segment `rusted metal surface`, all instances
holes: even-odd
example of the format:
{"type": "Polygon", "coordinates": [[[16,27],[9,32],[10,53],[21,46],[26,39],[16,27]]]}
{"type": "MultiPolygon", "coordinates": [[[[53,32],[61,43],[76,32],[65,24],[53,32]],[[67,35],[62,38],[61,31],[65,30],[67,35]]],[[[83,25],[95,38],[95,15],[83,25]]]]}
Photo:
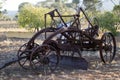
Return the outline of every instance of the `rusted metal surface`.
{"type": "MultiPolygon", "coordinates": [[[[57,67],[60,62],[61,58],[62,55],[63,57],[66,51],[68,52],[71,51],[71,54],[67,55],[76,59],[82,59],[82,57],[81,52],[84,51],[89,50],[98,51],[96,50],[100,51],[100,55],[101,59],[104,63],[109,63],[114,59],[116,51],[116,42],[114,36],[113,37],[112,33],[106,33],[100,38],[102,39],[97,39],[96,36],[100,36],[98,34],[99,28],[99,24],[97,24],[93,25],[87,16],[82,8],[79,8],[79,12],[78,10],[77,14],[69,15],[61,15],[56,8],[55,10],[54,10],[45,14],[45,29],[43,29],[38,32],[30,39],[26,45],[24,50],[19,50],[18,53],[20,53],[19,57],[20,57],[24,54],[27,55],[27,59],[29,62],[28,66],[32,68],[32,69],[38,66],[45,66],[49,67],[51,71],[54,71],[57,67]],[[80,13],[81,11],[90,25],[91,26],[85,29],[80,28],[82,27],[80,23],[80,13]],[[52,22],[50,26],[50,27],[47,28],[46,24],[47,20],[46,22],[47,15],[50,15],[52,22]],[[63,18],[67,17],[73,17],[75,19],[73,20],[68,25],[63,18]],[[42,35],[44,38],[41,43],[37,43],[35,42],[36,40],[40,36],[39,40],[41,38],[42,35]],[[59,24],[58,26],[55,19],[56,17],[60,18],[61,22],[60,26],[59,24]],[[50,59],[50,56],[53,55],[54,53],[54,58],[52,57],[54,59],[50,59]],[[78,55],[76,58],[76,54],[78,55]],[[110,54],[109,56],[107,55],[110,54]]],[[[24,69],[24,65],[20,64],[23,62],[19,62],[19,63],[24,69]]],[[[95,19],[96,21],[98,20],[96,19],[95,19]]],[[[87,64],[86,67],[87,69],[87,64]]],[[[23,45],[22,47],[24,47],[23,45]]],[[[25,62],[24,63],[25,65],[25,62]]]]}
{"type": "MultiPolygon", "coordinates": [[[[80,60],[84,60],[82,61],[85,62],[86,65],[84,67],[88,68],[87,61],[82,58],[81,52],[89,50],[90,51],[100,51],[100,55],[101,59],[104,63],[111,63],[115,56],[116,52],[116,42],[114,37],[112,33],[106,33],[103,35],[102,35],[101,39],[99,39],[97,38],[99,29],[99,24],[97,24],[93,25],[87,16],[82,8],[79,8],[79,11],[78,10],[77,14],[69,15],[61,15],[56,8],[55,10],[54,10],[45,14],[45,28],[36,33],[26,44],[22,45],[18,51],[18,61],[21,67],[22,67],[25,69],[35,69],[42,66],[45,69],[47,69],[47,71],[51,71],[53,72],[58,66],[61,62],[61,57],[65,55],[66,56],[66,51],[67,52],[72,52],[68,55],[67,55],[68,57],[72,58],[76,59],[75,61],[77,65],[77,59],[80,60]],[[80,28],[82,27],[80,23],[80,13],[81,11],[90,25],[91,26],[85,29],[80,28]],[[50,15],[52,22],[49,28],[46,25],[47,15],[50,15]],[[67,18],[65,17],[71,17],[75,19],[71,20],[73,21],[68,23],[62,18],[67,18]],[[60,18],[61,22],[59,25],[57,24],[55,19],[56,17],[60,18]],[[54,55],[54,57],[50,57],[53,55],[54,55]],[[24,57],[26,58],[21,58],[24,57]],[[26,60],[23,60],[24,59],[26,60]]],[[[67,58],[67,57],[64,57],[64,58],[68,59],[67,58]]],[[[65,59],[62,61],[64,62],[65,59]]]]}

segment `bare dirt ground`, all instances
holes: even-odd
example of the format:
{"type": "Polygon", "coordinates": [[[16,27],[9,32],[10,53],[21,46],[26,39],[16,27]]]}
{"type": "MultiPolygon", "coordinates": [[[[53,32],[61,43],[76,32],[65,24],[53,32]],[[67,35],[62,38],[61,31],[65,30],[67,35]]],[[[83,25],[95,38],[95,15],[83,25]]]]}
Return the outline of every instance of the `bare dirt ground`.
{"type": "MultiPolygon", "coordinates": [[[[102,64],[102,63],[99,57],[91,56],[93,55],[89,56],[86,56],[85,58],[88,62],[89,63],[89,67],[88,70],[73,69],[65,68],[60,70],[56,70],[54,73],[50,74],[43,74],[43,72],[37,73],[37,74],[32,71],[22,69],[19,65],[18,63],[13,64],[1,70],[0,71],[0,80],[120,80],[120,51],[119,53],[120,49],[120,46],[118,45],[117,47],[117,51],[116,56],[114,60],[111,65],[106,65],[102,64]]],[[[4,64],[7,60],[8,62],[10,58],[11,59],[15,57],[16,57],[17,51],[21,45],[25,43],[25,42],[29,40],[27,39],[10,38],[5,39],[7,40],[0,41],[0,65],[4,64]]],[[[119,43],[119,38],[117,38],[117,44],[120,44],[119,43]]]]}

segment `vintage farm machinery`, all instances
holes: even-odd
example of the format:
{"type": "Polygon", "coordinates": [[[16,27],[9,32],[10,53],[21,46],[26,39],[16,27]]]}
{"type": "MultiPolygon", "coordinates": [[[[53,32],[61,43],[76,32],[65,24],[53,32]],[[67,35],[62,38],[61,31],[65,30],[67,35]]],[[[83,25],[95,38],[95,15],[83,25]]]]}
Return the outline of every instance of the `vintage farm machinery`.
{"type": "Polygon", "coordinates": [[[70,56],[78,58],[82,58],[81,52],[88,50],[91,51],[99,51],[101,60],[105,63],[111,63],[115,56],[116,52],[116,43],[115,38],[112,33],[108,32],[103,34],[102,37],[98,38],[97,39],[99,29],[99,25],[97,20],[96,18],[94,19],[95,23],[95,25],[92,24],[85,13],[82,8],[79,8],[77,14],[71,15],[62,15],[59,13],[57,9],[56,9],[45,14],[45,28],[36,33],[28,42],[24,44],[19,48],[17,56],[18,56],[18,61],[21,67],[25,69],[35,69],[39,67],[44,68],[48,68],[52,71],[54,71],[57,67],[61,59],[62,54],[63,55],[70,56]],[[81,14],[82,12],[86,19],[89,24],[89,27],[85,29],[82,29],[80,18],[80,12],[81,14]],[[52,21],[50,27],[47,27],[46,25],[47,23],[47,19],[46,19],[48,15],[49,15],[52,21]],[[65,22],[65,20],[64,19],[69,17],[74,19],[69,22],[65,22]],[[57,22],[58,18],[59,18],[60,23],[57,22]]]}

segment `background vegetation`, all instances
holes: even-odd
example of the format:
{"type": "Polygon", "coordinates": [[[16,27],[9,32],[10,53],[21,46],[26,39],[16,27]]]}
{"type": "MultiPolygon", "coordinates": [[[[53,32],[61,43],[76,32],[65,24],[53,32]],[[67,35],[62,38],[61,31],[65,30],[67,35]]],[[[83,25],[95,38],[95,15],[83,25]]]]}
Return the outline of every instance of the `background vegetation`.
{"type": "MultiPolygon", "coordinates": [[[[100,31],[109,31],[113,33],[115,35],[117,35],[117,32],[120,27],[120,3],[119,5],[115,5],[112,11],[104,12],[106,11],[102,12],[100,8],[103,4],[101,0],[83,0],[83,3],[82,4],[78,4],[80,3],[80,0],[72,0],[72,3],[68,3],[67,4],[68,0],[54,0],[56,1],[50,0],[45,0],[47,1],[39,2],[38,3],[34,5],[27,2],[22,3],[19,5],[19,9],[18,13],[15,17],[15,20],[17,20],[20,26],[28,29],[34,29],[38,31],[40,31],[38,30],[44,27],[44,14],[56,8],[57,9],[58,9],[61,14],[71,14],[76,13],[77,7],[82,5],[82,7],[86,12],[88,14],[89,18],[90,19],[94,17],[96,17],[98,20],[100,29],[102,30],[100,31]]],[[[7,20],[10,18],[7,16],[4,15],[7,13],[7,10],[5,10],[0,12],[0,20],[7,20]]],[[[51,21],[49,16],[47,20],[48,21],[47,23],[48,25],[51,21]]],[[[0,2],[0,5],[5,2],[3,0],[1,4],[0,2]]],[[[112,4],[115,4],[112,0],[110,1],[114,3],[112,4]]]]}

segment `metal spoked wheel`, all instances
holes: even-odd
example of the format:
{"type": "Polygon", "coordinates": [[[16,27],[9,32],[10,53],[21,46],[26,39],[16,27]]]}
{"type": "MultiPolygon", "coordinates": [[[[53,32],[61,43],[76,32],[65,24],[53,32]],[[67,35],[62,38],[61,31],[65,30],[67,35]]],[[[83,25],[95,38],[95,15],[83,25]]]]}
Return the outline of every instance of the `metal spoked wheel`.
{"type": "Polygon", "coordinates": [[[27,70],[30,69],[30,63],[29,59],[30,61],[29,56],[31,52],[27,51],[25,51],[23,52],[18,55],[18,59],[20,59],[18,62],[19,64],[22,68],[27,70]]]}
{"type": "Polygon", "coordinates": [[[27,44],[28,43],[23,44],[19,49],[17,55],[18,55],[26,50],[27,44]]]}
{"type": "Polygon", "coordinates": [[[22,45],[19,49],[17,54],[18,58],[18,62],[20,66],[24,69],[29,69],[30,61],[30,56],[32,49],[36,48],[38,45],[39,44],[34,43],[33,45],[28,47],[27,45],[29,44],[26,43],[22,45]]]}
{"type": "Polygon", "coordinates": [[[58,53],[59,53],[55,48],[49,45],[44,45],[40,46],[33,51],[30,57],[30,61],[31,67],[35,72],[41,72],[42,69],[42,72],[49,73],[53,72],[57,67],[59,62],[59,57],[58,53]]]}
{"type": "Polygon", "coordinates": [[[100,50],[100,54],[101,58],[104,63],[111,63],[115,56],[116,52],[116,42],[114,37],[112,33],[106,33],[102,36],[101,41],[100,50]]]}

